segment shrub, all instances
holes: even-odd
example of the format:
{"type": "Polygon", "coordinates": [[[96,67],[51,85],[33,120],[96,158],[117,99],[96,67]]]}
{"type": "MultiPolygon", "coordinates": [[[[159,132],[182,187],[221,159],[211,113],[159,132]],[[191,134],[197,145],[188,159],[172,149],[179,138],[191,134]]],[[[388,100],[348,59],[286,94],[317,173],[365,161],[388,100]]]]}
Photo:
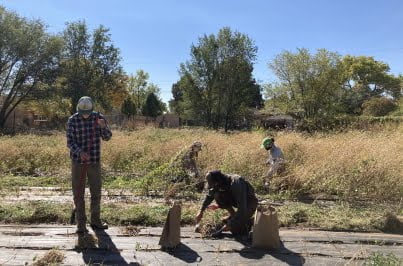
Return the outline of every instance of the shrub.
{"type": "Polygon", "coordinates": [[[384,116],[395,110],[397,107],[396,103],[392,100],[385,97],[374,97],[363,103],[362,107],[363,109],[363,113],[364,115],[377,116],[384,116]]]}

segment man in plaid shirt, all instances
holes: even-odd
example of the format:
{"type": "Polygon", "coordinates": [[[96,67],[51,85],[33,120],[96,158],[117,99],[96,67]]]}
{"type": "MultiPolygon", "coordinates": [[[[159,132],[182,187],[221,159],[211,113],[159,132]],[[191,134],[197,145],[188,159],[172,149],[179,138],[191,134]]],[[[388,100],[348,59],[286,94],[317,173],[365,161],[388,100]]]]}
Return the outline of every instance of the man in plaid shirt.
{"type": "Polygon", "coordinates": [[[67,145],[70,150],[70,156],[72,160],[72,185],[76,216],[77,228],[77,233],[84,233],[89,231],[86,228],[85,202],[84,200],[85,186],[87,175],[91,196],[91,222],[90,224],[93,229],[108,229],[107,224],[101,222],[100,215],[101,183],[101,170],[100,163],[101,137],[105,142],[111,139],[112,133],[108,126],[104,117],[99,113],[93,112],[93,102],[91,98],[87,96],[80,98],[77,107],[77,112],[68,119],[67,128],[67,145]]]}

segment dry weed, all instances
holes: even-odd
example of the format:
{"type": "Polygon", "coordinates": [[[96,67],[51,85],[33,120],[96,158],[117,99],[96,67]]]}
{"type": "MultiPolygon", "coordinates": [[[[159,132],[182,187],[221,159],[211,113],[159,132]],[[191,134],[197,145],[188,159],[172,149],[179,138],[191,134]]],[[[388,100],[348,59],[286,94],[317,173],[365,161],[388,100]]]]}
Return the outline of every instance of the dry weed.
{"type": "Polygon", "coordinates": [[[60,265],[63,261],[65,257],[65,255],[60,251],[56,249],[53,249],[47,252],[41,257],[32,264],[35,266],[43,266],[56,265],[60,265]]]}
{"type": "MultiPolygon", "coordinates": [[[[403,125],[393,130],[373,131],[360,131],[356,130],[348,132],[307,135],[294,132],[279,132],[271,134],[282,149],[286,160],[286,171],[272,179],[273,184],[278,188],[296,192],[333,194],[345,197],[352,197],[393,200],[403,197],[403,125]]],[[[255,131],[228,134],[202,129],[164,129],[146,128],[133,132],[115,131],[111,141],[103,143],[102,167],[108,178],[113,180],[116,176],[112,173],[118,173],[126,175],[128,179],[138,180],[169,161],[181,149],[188,146],[195,140],[199,140],[205,144],[197,160],[201,173],[214,169],[220,169],[224,172],[244,175],[258,190],[262,191],[262,180],[267,170],[265,163],[268,153],[260,148],[261,139],[267,135],[263,132],[255,131]]],[[[49,136],[19,135],[14,137],[0,136],[0,174],[46,175],[55,174],[68,176],[70,169],[64,133],[49,136]]],[[[148,189],[161,189],[159,180],[154,180],[148,189]]]]}

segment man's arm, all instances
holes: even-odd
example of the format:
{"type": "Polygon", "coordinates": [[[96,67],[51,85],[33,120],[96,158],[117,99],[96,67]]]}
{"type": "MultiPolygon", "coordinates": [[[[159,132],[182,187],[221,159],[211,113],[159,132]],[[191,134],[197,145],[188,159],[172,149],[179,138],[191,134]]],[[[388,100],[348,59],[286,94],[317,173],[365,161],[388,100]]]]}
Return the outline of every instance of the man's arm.
{"type": "Polygon", "coordinates": [[[214,199],[214,190],[212,189],[210,189],[203,202],[202,206],[200,210],[196,216],[196,224],[198,224],[202,218],[205,210],[211,203],[214,199]]]}
{"type": "Polygon", "coordinates": [[[70,117],[67,123],[67,130],[66,134],[67,140],[67,146],[73,154],[77,155],[78,159],[80,157],[81,149],[76,142],[74,133],[75,131],[75,127],[74,123],[70,117]]]}
{"type": "Polygon", "coordinates": [[[204,200],[200,211],[204,212],[204,211],[211,203],[214,199],[214,191],[215,193],[214,189],[209,189],[208,193],[205,198],[204,200]]]}
{"type": "Polygon", "coordinates": [[[268,157],[266,161],[267,166],[268,165],[271,165],[273,162],[273,157],[270,151],[268,151],[268,157]]]}
{"type": "Polygon", "coordinates": [[[98,124],[100,128],[101,136],[102,140],[107,141],[111,139],[112,135],[112,133],[110,129],[106,120],[102,114],[99,114],[98,123],[98,124]]]}

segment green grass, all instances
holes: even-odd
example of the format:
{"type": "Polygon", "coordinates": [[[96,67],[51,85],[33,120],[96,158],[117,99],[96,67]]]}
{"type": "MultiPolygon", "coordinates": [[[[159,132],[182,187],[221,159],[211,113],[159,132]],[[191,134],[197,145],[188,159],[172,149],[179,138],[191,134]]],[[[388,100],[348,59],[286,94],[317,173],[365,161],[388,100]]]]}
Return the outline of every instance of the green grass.
{"type": "Polygon", "coordinates": [[[29,187],[58,187],[67,188],[71,187],[70,179],[66,177],[54,176],[41,176],[37,177],[29,176],[2,175],[1,175],[0,176],[0,189],[5,190],[16,190],[20,187],[24,186],[29,187]]]}
{"type": "MultiPolygon", "coordinates": [[[[276,208],[278,209],[280,225],[284,227],[308,227],[326,230],[369,231],[388,231],[388,216],[395,216],[403,214],[400,206],[376,204],[369,206],[355,206],[345,203],[337,202],[331,207],[326,207],[315,204],[306,204],[295,202],[276,208]]],[[[0,203],[0,222],[5,223],[18,223],[22,224],[39,223],[68,223],[70,214],[72,207],[72,203],[63,204],[40,201],[34,202],[6,203],[0,203]]],[[[123,225],[160,226],[164,224],[169,207],[164,204],[160,204],[150,201],[147,203],[131,204],[115,203],[107,203],[102,205],[102,218],[111,225],[123,225]]],[[[183,204],[181,221],[182,225],[192,225],[194,222],[194,218],[200,207],[200,202],[187,202],[183,204]]],[[[220,210],[218,211],[206,211],[204,221],[217,223],[223,217],[228,214],[224,211],[220,210]]]]}
{"type": "MultiPolygon", "coordinates": [[[[173,185],[164,181],[159,178],[151,179],[147,177],[134,177],[126,175],[124,176],[107,176],[103,175],[103,189],[108,190],[122,190],[129,191],[135,195],[145,195],[164,196],[166,186],[173,185]]],[[[48,176],[35,177],[31,176],[24,176],[2,175],[0,173],[0,195],[8,195],[11,193],[17,193],[21,190],[21,186],[27,189],[31,187],[41,187],[45,188],[54,187],[64,191],[71,190],[71,181],[70,177],[48,176]]],[[[198,195],[191,189],[180,189],[176,194],[177,197],[195,198],[198,195]]],[[[182,185],[178,185],[179,187],[183,187],[182,185]]]]}
{"type": "Polygon", "coordinates": [[[68,223],[71,210],[71,204],[58,204],[41,201],[35,202],[25,202],[13,204],[0,204],[0,220],[4,223],[19,223],[23,224],[40,223],[68,223]]]}
{"type": "Polygon", "coordinates": [[[337,202],[329,206],[322,205],[317,203],[311,204],[307,204],[296,202],[295,203],[283,206],[279,208],[279,217],[281,226],[291,226],[317,228],[328,230],[367,231],[397,231],[397,233],[402,229],[401,226],[393,229],[387,224],[390,219],[390,215],[396,216],[402,214],[402,209],[400,205],[380,204],[359,205],[346,202],[337,202]]]}
{"type": "Polygon", "coordinates": [[[399,258],[395,255],[393,253],[385,254],[378,252],[373,252],[367,259],[364,264],[366,266],[399,266],[403,265],[403,260],[399,258]]]}

